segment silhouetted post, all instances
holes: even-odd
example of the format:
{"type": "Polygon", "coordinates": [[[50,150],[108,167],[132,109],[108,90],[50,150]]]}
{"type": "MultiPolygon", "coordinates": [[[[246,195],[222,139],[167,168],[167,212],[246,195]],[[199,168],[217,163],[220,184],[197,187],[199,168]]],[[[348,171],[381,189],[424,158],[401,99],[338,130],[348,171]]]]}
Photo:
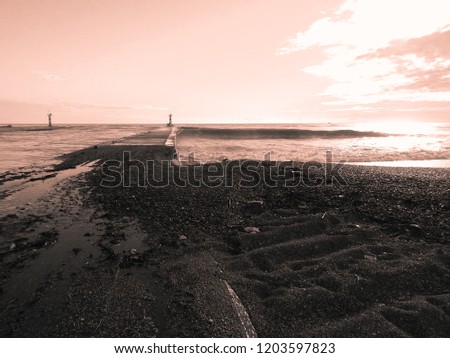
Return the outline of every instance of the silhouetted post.
{"type": "Polygon", "coordinates": [[[49,113],[48,116],[48,126],[51,127],[52,127],[51,119],[52,115],[52,113],[49,113]]]}
{"type": "Polygon", "coordinates": [[[172,121],[172,114],[169,114],[169,123],[166,125],[170,127],[173,126],[172,121]]]}

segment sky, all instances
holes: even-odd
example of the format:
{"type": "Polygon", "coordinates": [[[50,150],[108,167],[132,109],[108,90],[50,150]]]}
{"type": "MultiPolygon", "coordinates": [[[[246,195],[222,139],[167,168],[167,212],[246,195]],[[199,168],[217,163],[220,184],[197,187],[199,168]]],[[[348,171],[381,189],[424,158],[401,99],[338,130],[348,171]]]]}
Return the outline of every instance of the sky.
{"type": "Polygon", "coordinates": [[[53,123],[163,123],[171,112],[175,123],[217,123],[300,122],[421,120],[450,122],[450,1],[442,0],[124,0],[0,0],[0,124],[29,123],[45,123],[49,112],[53,113],[53,123]]]}

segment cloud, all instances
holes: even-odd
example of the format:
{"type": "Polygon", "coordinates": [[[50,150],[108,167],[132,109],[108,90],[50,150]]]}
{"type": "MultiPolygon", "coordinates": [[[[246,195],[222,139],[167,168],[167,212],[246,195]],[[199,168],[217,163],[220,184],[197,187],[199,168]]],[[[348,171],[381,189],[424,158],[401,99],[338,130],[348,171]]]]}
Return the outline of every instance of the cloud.
{"type": "Polygon", "coordinates": [[[444,28],[450,24],[447,0],[417,0],[413,1],[407,0],[346,0],[332,17],[325,17],[314,22],[305,32],[301,32],[287,42],[287,45],[278,51],[279,54],[285,54],[315,46],[341,46],[357,51],[366,52],[371,49],[376,49],[387,46],[391,41],[398,39],[405,39],[424,36],[444,28]]]}
{"type": "Polygon", "coordinates": [[[305,31],[299,33],[285,44],[276,54],[283,55],[316,47],[322,48],[326,57],[323,62],[303,69],[306,73],[331,80],[331,84],[320,94],[333,99],[323,104],[336,106],[348,105],[356,108],[362,104],[370,104],[388,101],[405,101],[442,102],[450,101],[450,46],[450,14],[447,0],[406,1],[402,0],[348,0],[332,15],[317,20],[305,31]]]}
{"type": "Polygon", "coordinates": [[[398,86],[397,89],[402,90],[427,91],[437,92],[450,91],[450,46],[450,30],[445,31],[439,31],[423,37],[410,39],[403,41],[394,41],[388,46],[367,54],[358,59],[366,60],[388,58],[391,63],[395,65],[396,71],[403,74],[407,83],[398,86]]]}
{"type": "Polygon", "coordinates": [[[424,58],[428,61],[432,61],[438,58],[450,58],[450,29],[442,31],[437,31],[431,34],[422,37],[403,40],[394,40],[387,46],[367,54],[360,58],[373,58],[382,57],[399,56],[413,54],[424,58]]]}
{"type": "Polygon", "coordinates": [[[31,73],[38,76],[39,77],[48,81],[61,81],[65,79],[56,73],[51,71],[40,70],[38,71],[32,71],[31,73]]]}

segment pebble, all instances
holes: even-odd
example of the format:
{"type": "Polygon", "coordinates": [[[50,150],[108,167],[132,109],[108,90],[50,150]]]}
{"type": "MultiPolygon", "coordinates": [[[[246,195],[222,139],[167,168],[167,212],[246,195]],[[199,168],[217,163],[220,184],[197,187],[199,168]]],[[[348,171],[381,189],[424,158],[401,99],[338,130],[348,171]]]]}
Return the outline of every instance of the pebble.
{"type": "Polygon", "coordinates": [[[260,232],[260,229],[257,227],[246,227],[245,226],[244,231],[251,234],[255,234],[260,232]]]}
{"type": "Polygon", "coordinates": [[[364,255],[364,257],[365,259],[373,262],[377,261],[377,257],[372,255],[364,255]]]}

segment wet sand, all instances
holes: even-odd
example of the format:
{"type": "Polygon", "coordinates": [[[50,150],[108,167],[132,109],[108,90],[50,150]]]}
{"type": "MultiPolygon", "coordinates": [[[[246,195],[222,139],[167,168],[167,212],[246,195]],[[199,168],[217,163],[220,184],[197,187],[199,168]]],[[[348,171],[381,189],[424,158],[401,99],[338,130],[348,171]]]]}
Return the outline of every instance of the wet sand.
{"type": "MultiPolygon", "coordinates": [[[[1,218],[0,335],[17,337],[292,337],[450,337],[450,190],[449,169],[385,168],[348,166],[340,170],[348,185],[299,186],[295,187],[257,185],[251,188],[238,186],[240,173],[231,170],[225,175],[236,179],[234,187],[199,187],[170,185],[163,187],[139,187],[135,172],[131,172],[131,187],[106,188],[100,185],[105,176],[99,168],[61,181],[44,197],[1,218]]],[[[166,146],[96,146],[66,155],[55,169],[57,173],[93,160],[121,159],[123,150],[129,150],[137,159],[172,160],[175,150],[166,146]]],[[[258,172],[267,172],[270,162],[245,162],[243,166],[258,165],[258,172]]],[[[179,177],[190,176],[176,166],[172,175],[179,177]]],[[[210,164],[201,168],[203,174],[212,168],[210,164]]],[[[299,168],[294,175],[306,176],[299,168]]]]}

